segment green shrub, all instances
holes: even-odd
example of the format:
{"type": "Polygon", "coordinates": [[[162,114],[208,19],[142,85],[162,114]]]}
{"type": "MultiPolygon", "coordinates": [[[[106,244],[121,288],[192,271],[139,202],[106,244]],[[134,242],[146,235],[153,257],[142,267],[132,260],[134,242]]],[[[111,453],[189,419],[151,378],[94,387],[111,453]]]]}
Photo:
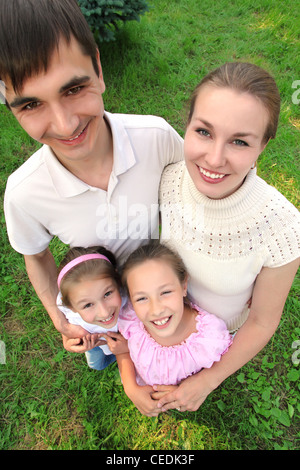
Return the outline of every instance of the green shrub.
{"type": "Polygon", "coordinates": [[[127,21],[134,20],[139,21],[139,17],[147,11],[149,10],[146,0],[78,0],[79,5],[95,37],[98,42],[115,40],[115,32],[119,29],[119,25],[127,21]]]}

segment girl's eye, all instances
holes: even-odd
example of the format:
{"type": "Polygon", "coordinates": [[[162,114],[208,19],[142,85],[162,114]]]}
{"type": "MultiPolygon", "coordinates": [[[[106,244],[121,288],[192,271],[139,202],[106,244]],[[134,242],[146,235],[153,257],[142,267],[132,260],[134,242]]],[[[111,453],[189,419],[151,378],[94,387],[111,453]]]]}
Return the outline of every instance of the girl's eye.
{"type": "Polygon", "coordinates": [[[171,293],[171,290],[166,290],[168,291],[163,291],[161,295],[167,295],[171,293]]]}
{"type": "Polygon", "coordinates": [[[248,146],[248,144],[244,141],[239,139],[235,139],[233,142],[235,145],[240,146],[248,146]]]}
{"type": "Polygon", "coordinates": [[[135,298],[135,302],[142,302],[146,300],[146,297],[140,297],[136,299],[135,298]]]}
{"type": "Polygon", "coordinates": [[[111,289],[110,291],[108,291],[104,294],[104,298],[106,298],[110,296],[113,292],[111,289]]]}
{"type": "Polygon", "coordinates": [[[92,303],[88,303],[84,305],[83,309],[87,309],[91,307],[92,305],[92,303]]]}

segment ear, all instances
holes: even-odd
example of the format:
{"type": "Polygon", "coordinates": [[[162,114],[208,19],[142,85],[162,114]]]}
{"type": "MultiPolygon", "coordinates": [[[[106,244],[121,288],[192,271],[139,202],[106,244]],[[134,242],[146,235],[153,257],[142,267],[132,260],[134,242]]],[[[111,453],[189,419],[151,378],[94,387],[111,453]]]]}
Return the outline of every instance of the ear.
{"type": "Polygon", "coordinates": [[[267,142],[261,144],[261,152],[263,152],[263,151],[266,147],[270,141],[271,139],[271,137],[270,137],[267,142]]]}
{"type": "Polygon", "coordinates": [[[184,279],[182,286],[184,295],[185,298],[187,295],[188,279],[188,275],[186,275],[185,281],[184,279]]]}
{"type": "Polygon", "coordinates": [[[101,89],[102,93],[104,93],[106,86],[105,88],[105,84],[103,76],[102,65],[101,67],[100,53],[98,49],[97,50],[97,56],[96,56],[98,68],[99,68],[99,80],[101,85],[101,89]]]}

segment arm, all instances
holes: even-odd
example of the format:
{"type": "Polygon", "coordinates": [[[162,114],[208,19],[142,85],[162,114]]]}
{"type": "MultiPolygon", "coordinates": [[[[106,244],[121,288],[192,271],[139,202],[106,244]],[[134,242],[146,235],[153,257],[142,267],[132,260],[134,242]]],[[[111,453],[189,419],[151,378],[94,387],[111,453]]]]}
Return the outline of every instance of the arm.
{"type": "Polygon", "coordinates": [[[127,353],[129,352],[128,348],[127,341],[123,336],[121,333],[119,333],[108,331],[107,334],[101,334],[101,337],[105,339],[108,346],[111,352],[116,356],[120,354],[127,353]]]}
{"type": "Polygon", "coordinates": [[[60,310],[56,307],[56,299],[58,292],[57,283],[56,285],[57,274],[56,265],[53,256],[48,248],[42,252],[35,255],[24,255],[25,264],[29,279],[35,290],[37,295],[48,313],[56,329],[67,337],[80,337],[86,335],[88,332],[79,326],[71,325],[60,310]]]}
{"type": "Polygon", "coordinates": [[[251,307],[249,317],[237,333],[232,344],[227,353],[223,355],[220,361],[216,363],[209,369],[204,369],[197,374],[186,379],[182,382],[176,391],[167,395],[160,400],[158,405],[164,411],[168,409],[181,407],[181,411],[196,411],[208,395],[215,389],[228,377],[233,374],[261,351],[275,332],[279,324],[286,299],[299,266],[299,259],[279,268],[263,268],[257,278],[253,292],[251,307]]]}

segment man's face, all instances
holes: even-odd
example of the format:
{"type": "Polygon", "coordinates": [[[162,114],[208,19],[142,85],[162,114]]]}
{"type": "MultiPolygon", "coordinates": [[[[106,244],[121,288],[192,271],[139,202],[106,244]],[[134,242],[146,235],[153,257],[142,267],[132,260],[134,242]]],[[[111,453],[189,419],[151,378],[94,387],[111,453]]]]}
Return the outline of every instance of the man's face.
{"type": "Polygon", "coordinates": [[[80,46],[73,37],[69,45],[62,39],[58,49],[54,52],[47,71],[33,76],[26,80],[20,93],[16,94],[9,80],[5,82],[6,88],[6,99],[13,113],[24,130],[34,139],[43,144],[49,145],[61,163],[67,165],[71,162],[86,160],[97,155],[101,141],[101,135],[107,130],[103,119],[104,107],[102,97],[105,87],[102,75],[100,61],[98,57],[100,74],[98,78],[90,57],[82,53],[80,46]]]}

